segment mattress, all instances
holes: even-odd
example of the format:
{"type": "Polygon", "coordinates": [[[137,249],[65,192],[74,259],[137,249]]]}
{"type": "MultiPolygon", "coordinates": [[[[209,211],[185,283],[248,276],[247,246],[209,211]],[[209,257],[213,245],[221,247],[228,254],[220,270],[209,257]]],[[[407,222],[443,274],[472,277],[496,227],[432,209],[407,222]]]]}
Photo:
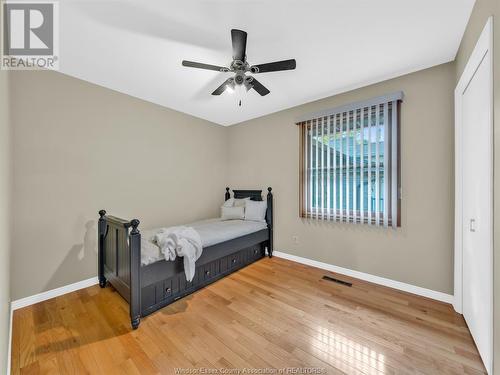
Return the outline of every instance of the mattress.
{"type": "MultiPolygon", "coordinates": [[[[196,222],[184,225],[194,228],[199,234],[204,248],[223,242],[259,231],[267,228],[267,223],[263,222],[239,220],[223,220],[216,218],[196,222]]],[[[145,266],[164,259],[158,246],[151,241],[158,229],[146,230],[141,231],[141,264],[145,266]]]]}

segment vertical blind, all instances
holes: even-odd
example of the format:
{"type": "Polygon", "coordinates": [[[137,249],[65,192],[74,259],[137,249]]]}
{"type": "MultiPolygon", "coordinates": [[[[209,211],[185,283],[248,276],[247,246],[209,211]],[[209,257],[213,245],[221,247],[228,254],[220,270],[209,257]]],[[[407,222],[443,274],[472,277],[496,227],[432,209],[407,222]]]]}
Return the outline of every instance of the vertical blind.
{"type": "Polygon", "coordinates": [[[400,209],[399,110],[403,95],[402,91],[358,103],[306,116],[298,120],[301,136],[300,171],[300,217],[354,223],[362,223],[395,228],[399,225],[400,209]]]}

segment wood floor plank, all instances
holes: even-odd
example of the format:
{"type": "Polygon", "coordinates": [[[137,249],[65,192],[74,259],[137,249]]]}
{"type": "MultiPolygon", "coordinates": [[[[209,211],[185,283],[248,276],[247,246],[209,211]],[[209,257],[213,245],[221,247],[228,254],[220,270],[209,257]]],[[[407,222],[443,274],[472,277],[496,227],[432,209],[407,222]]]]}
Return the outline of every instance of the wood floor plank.
{"type": "Polygon", "coordinates": [[[12,374],[171,374],[179,375],[218,369],[258,369],[273,373],[272,369],[319,369],[321,373],[370,375],[395,374],[485,374],[485,370],[463,318],[454,312],[450,305],[278,258],[265,258],[143,319],[138,330],[131,330],[129,324],[128,305],[111,286],[104,289],[94,286],[15,311],[13,318],[12,349],[12,374]],[[324,274],[353,283],[351,287],[322,280],[324,274]]]}
{"type": "MultiPolygon", "coordinates": [[[[344,295],[331,293],[331,300],[336,302],[330,302],[325,305],[339,309],[351,314],[355,313],[359,311],[365,316],[371,315],[382,319],[387,319],[386,315],[391,315],[391,325],[389,326],[398,330],[414,323],[419,327],[427,326],[429,335],[433,335],[437,329],[443,331],[442,327],[428,327],[423,319],[417,319],[413,316],[408,317],[396,315],[392,306],[387,304],[381,307],[377,301],[362,300],[359,293],[357,293],[357,288],[346,288],[342,286],[344,290],[344,295]],[[354,310],[348,310],[346,306],[354,307],[354,310]],[[398,323],[398,327],[393,327],[394,323],[398,323]],[[394,319],[395,316],[399,319],[394,319]],[[364,307],[367,307],[362,311],[364,307]]],[[[461,328],[464,334],[458,336],[451,334],[457,341],[457,346],[464,342],[468,348],[475,348],[471,343],[470,336],[466,328],[461,328]]],[[[268,290],[279,289],[280,281],[273,284],[265,286],[268,290]]],[[[303,295],[303,299],[310,300],[315,298],[311,293],[308,295],[303,295]]],[[[247,282],[253,285],[260,285],[258,281],[250,280],[246,279],[247,282]]],[[[338,284],[329,284],[333,288],[339,288],[338,284]]],[[[245,279],[245,273],[242,273],[240,279],[245,279]]],[[[446,335],[437,335],[436,338],[446,337],[446,335]]],[[[287,284],[288,280],[281,280],[281,283],[287,284]]],[[[320,300],[320,308],[322,304],[320,300]]]]}
{"type": "MultiPolygon", "coordinates": [[[[252,312],[252,306],[248,305],[241,309],[235,308],[236,299],[224,311],[220,311],[219,314],[226,315],[231,322],[233,328],[248,339],[253,340],[255,344],[266,349],[288,363],[288,365],[293,364],[296,360],[292,354],[297,347],[297,341],[295,337],[298,333],[296,330],[290,332],[277,321],[272,318],[268,319],[266,313],[262,314],[259,312],[252,312]]],[[[311,361],[319,363],[318,359],[311,355],[306,348],[303,357],[308,356],[311,361]]],[[[213,303],[214,298],[209,298],[209,303],[213,303]]],[[[328,366],[328,362],[322,362],[323,366],[328,366]]],[[[274,317],[274,319],[279,319],[282,317],[274,317]]]]}
{"type": "MultiPolygon", "coordinates": [[[[427,352],[429,349],[428,345],[433,345],[436,343],[431,340],[427,340],[427,342],[420,344],[421,350],[427,352]]],[[[246,278],[244,271],[242,274],[238,276],[239,279],[243,279],[248,282],[252,285],[260,285],[258,281],[255,282],[246,278]]],[[[316,315],[321,316],[322,306],[315,306],[314,312],[316,315]]],[[[351,320],[351,315],[356,314],[352,311],[347,311],[345,315],[346,320],[351,320]]],[[[273,289],[279,289],[278,284],[272,284],[263,288],[273,289]]],[[[404,326],[400,328],[403,329],[402,333],[403,332],[411,332],[416,331],[408,327],[404,326]]],[[[357,309],[365,315],[369,315],[370,311],[367,312],[360,309],[364,306],[360,305],[357,309]]],[[[393,323],[397,323],[399,319],[397,320],[392,319],[390,323],[392,323],[386,327],[391,330],[391,325],[396,325],[393,323]]],[[[472,365],[472,367],[477,366],[476,362],[472,363],[468,363],[468,361],[464,360],[464,365],[472,365]]],[[[446,361],[448,353],[444,352],[443,360],[446,361]]],[[[453,348],[448,345],[447,349],[451,352],[453,352],[453,348]]],[[[439,347],[435,350],[443,350],[443,347],[439,347]]],[[[390,313],[389,306],[386,307],[388,313],[390,313]]],[[[410,350],[415,350],[415,347],[411,347],[410,350]]],[[[310,297],[304,296],[304,298],[312,299],[310,297]]],[[[340,314],[341,312],[337,310],[337,314],[340,314]]],[[[393,327],[399,330],[400,327],[393,327]]],[[[434,331],[429,332],[433,335],[434,331]]],[[[412,339],[407,342],[411,343],[412,339]]],[[[424,337],[424,341],[428,338],[424,337]]],[[[382,322],[379,319],[378,323],[382,322]]]]}
{"type": "MultiPolygon", "coordinates": [[[[365,354],[362,350],[359,350],[358,345],[351,345],[349,340],[333,340],[331,335],[328,336],[326,342],[317,336],[319,335],[324,336],[326,332],[316,331],[312,331],[308,327],[303,325],[301,321],[290,319],[287,316],[275,311],[271,311],[267,306],[256,301],[255,295],[251,296],[247,298],[244,294],[240,294],[229,307],[234,311],[243,313],[250,319],[258,317],[266,321],[266,326],[274,325],[282,330],[282,335],[290,337],[288,345],[294,348],[298,347],[305,346],[305,353],[309,352],[308,347],[313,349],[317,354],[317,349],[331,355],[346,356],[354,355],[359,364],[364,364],[375,369],[375,373],[380,367],[384,367],[384,373],[392,374],[396,371],[377,359],[365,354]]],[[[238,288],[234,287],[231,289],[237,293],[238,288]]]]}

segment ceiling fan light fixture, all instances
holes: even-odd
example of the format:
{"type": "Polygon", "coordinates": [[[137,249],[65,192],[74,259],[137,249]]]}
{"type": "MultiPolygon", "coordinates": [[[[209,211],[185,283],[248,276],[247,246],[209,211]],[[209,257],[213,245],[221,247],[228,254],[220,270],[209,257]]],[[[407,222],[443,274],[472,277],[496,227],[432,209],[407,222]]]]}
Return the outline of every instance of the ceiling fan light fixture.
{"type": "Polygon", "coordinates": [[[244,80],[243,84],[247,92],[251,89],[252,89],[253,86],[251,82],[252,82],[252,81],[251,77],[246,77],[248,78],[244,80]]]}
{"type": "Polygon", "coordinates": [[[234,79],[229,79],[227,82],[226,87],[226,91],[231,94],[234,93],[235,89],[235,84],[234,79]]]}

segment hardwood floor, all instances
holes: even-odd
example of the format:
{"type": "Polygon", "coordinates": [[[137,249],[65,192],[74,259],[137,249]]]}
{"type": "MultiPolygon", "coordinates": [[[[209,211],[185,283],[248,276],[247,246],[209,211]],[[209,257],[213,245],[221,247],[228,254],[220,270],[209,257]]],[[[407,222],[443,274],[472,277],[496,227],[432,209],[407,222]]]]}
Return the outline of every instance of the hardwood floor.
{"type": "Polygon", "coordinates": [[[256,374],[485,374],[484,369],[463,318],[449,305],[277,258],[266,258],[223,279],[143,319],[138,330],[132,331],[129,326],[128,305],[112,288],[91,287],[15,311],[13,319],[12,374],[237,374],[223,369],[261,369],[256,374]],[[351,287],[320,279],[326,274],[354,283],[351,287]],[[280,372],[272,369],[290,369],[280,372]]]}

